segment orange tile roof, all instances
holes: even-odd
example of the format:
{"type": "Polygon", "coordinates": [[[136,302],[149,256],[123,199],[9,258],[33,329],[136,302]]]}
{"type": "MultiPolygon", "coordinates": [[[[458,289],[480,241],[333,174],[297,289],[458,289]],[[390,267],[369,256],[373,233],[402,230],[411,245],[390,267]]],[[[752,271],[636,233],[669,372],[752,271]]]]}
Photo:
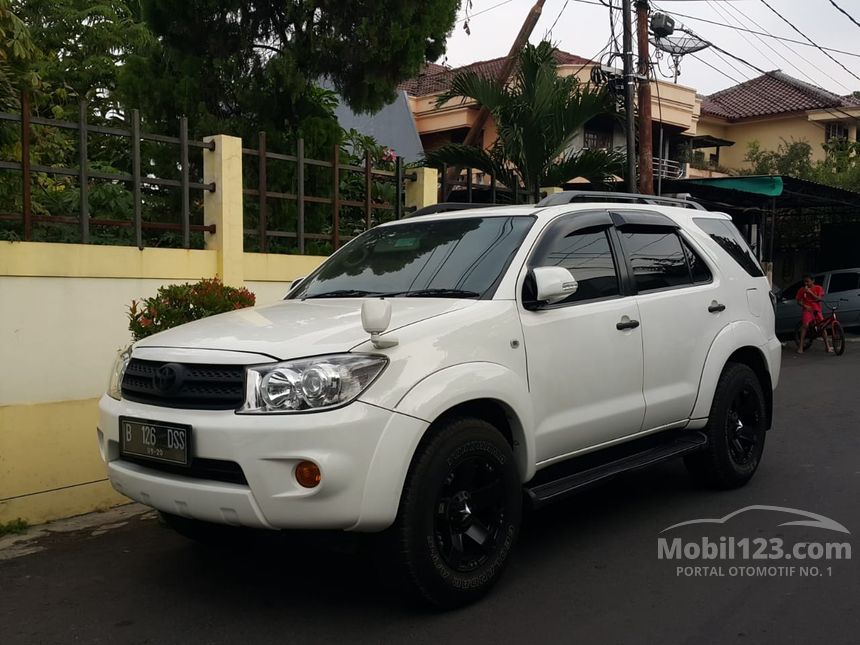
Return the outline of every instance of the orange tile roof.
{"type": "Polygon", "coordinates": [[[780,71],[772,71],[751,80],[726,89],[703,98],[702,114],[722,118],[733,121],[749,118],[822,109],[860,107],[860,100],[852,97],[843,97],[792,77],[780,71]]]}
{"type": "MultiPolygon", "coordinates": [[[[423,96],[443,92],[450,88],[451,81],[458,72],[470,70],[482,75],[496,77],[501,69],[506,57],[501,57],[484,61],[480,61],[456,68],[449,68],[433,63],[428,63],[423,72],[416,77],[400,83],[399,88],[414,96],[423,96]]],[[[594,61],[556,49],[555,54],[556,61],[561,65],[585,65],[590,64],[594,61]]]]}

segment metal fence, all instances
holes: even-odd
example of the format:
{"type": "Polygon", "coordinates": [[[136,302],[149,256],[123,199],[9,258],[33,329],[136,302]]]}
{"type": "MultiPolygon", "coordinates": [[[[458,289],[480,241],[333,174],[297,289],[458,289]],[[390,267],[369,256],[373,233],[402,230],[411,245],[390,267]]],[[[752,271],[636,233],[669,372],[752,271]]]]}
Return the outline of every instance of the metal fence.
{"type": "Polygon", "coordinates": [[[439,171],[440,182],[438,188],[438,202],[477,203],[500,204],[508,205],[528,202],[530,196],[525,191],[523,187],[517,184],[510,188],[498,184],[495,177],[484,173],[473,168],[453,168],[444,164],[439,171]]]}
{"type": "Polygon", "coordinates": [[[295,244],[293,251],[303,254],[309,241],[324,242],[331,245],[330,251],[335,250],[361,230],[366,230],[385,218],[379,217],[377,211],[385,213],[395,220],[404,216],[404,179],[415,177],[404,172],[403,158],[394,158],[392,170],[374,167],[370,151],[364,152],[362,165],[341,162],[341,146],[333,146],[329,161],[308,158],[305,154],[305,141],[298,139],[294,155],[273,152],[268,149],[266,133],[260,131],[256,148],[243,148],[243,155],[255,159],[255,163],[244,166],[256,171],[256,177],[246,175],[243,194],[256,200],[245,200],[245,239],[256,239],[259,252],[269,252],[272,239],[287,240],[295,244]],[[288,165],[288,179],[279,181],[288,189],[274,190],[271,179],[273,162],[282,162],[288,165]],[[344,232],[343,208],[359,209],[362,214],[361,225],[344,232]],[[279,219],[289,221],[273,222],[271,215],[272,206],[287,203],[291,210],[291,217],[279,219]],[[389,200],[374,199],[374,190],[381,182],[393,187],[393,194],[389,200]],[[346,191],[344,179],[349,173],[363,178],[363,185],[346,191]],[[309,206],[323,207],[326,212],[310,219],[307,212],[309,206]],[[248,214],[252,209],[256,215],[256,222],[249,222],[248,214]],[[308,175],[314,170],[316,174],[312,181],[308,175]],[[309,218],[315,226],[309,226],[309,218]]]}
{"type": "Polygon", "coordinates": [[[144,230],[181,231],[182,247],[191,248],[191,232],[215,232],[214,226],[191,223],[190,191],[215,191],[215,184],[190,180],[189,150],[214,149],[214,142],[193,141],[188,139],[188,121],[184,116],[179,119],[180,137],[173,137],[141,132],[139,111],[130,110],[127,129],[88,123],[88,104],[83,100],[79,106],[79,117],[76,122],[32,116],[28,97],[25,92],[21,98],[21,114],[0,113],[0,122],[11,122],[20,125],[20,161],[0,160],[0,170],[21,172],[21,209],[19,213],[0,212],[0,221],[21,222],[23,231],[22,240],[33,240],[33,224],[77,226],[79,230],[79,242],[91,243],[91,227],[134,229],[134,241],[139,248],[144,248],[144,230]],[[37,214],[33,212],[32,201],[33,177],[39,173],[77,178],[79,189],[78,214],[74,216],[64,213],[37,214]],[[77,132],[77,164],[73,166],[31,163],[32,126],[42,126],[77,132]],[[132,219],[91,217],[89,198],[94,179],[131,186],[132,208],[132,219]],[[104,172],[91,168],[89,141],[91,134],[128,139],[127,152],[130,159],[131,172],[104,172]],[[143,189],[160,189],[177,188],[181,191],[181,204],[178,221],[152,221],[143,216],[143,189]],[[159,177],[145,170],[142,163],[141,141],[179,146],[176,162],[180,178],[159,177]]]}

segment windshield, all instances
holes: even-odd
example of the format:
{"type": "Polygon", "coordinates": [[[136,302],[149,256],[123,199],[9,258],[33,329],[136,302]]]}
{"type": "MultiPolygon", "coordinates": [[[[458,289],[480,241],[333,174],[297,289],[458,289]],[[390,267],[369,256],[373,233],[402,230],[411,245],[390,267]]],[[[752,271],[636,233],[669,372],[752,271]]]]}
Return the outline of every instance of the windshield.
{"type": "Polygon", "coordinates": [[[333,256],[303,282],[288,298],[293,299],[336,297],[395,296],[479,298],[489,293],[508,265],[534,221],[532,216],[476,217],[422,221],[418,220],[390,226],[378,227],[364,233],[333,256]]]}

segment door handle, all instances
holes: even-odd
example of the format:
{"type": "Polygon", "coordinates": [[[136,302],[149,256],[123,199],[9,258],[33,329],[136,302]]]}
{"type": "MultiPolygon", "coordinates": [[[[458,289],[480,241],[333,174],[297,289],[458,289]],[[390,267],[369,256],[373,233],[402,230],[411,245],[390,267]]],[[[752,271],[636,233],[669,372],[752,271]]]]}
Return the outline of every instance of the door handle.
{"type": "Polygon", "coordinates": [[[641,323],[637,320],[628,320],[626,321],[618,322],[616,325],[616,329],[621,331],[626,330],[638,328],[641,323]]]}
{"type": "Polygon", "coordinates": [[[725,311],[726,307],[724,304],[713,302],[708,308],[709,313],[719,313],[725,311]]]}

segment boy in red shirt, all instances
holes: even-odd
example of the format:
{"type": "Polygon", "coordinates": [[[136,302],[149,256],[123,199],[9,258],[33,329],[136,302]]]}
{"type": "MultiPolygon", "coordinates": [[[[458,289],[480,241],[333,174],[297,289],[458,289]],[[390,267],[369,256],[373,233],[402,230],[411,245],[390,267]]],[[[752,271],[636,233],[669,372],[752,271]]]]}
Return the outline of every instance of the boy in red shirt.
{"type": "MultiPolygon", "coordinates": [[[[797,350],[797,354],[802,354],[806,335],[809,326],[814,321],[819,321],[823,320],[821,302],[823,301],[824,291],[822,286],[815,284],[814,276],[808,275],[803,276],[803,285],[798,291],[796,297],[797,302],[802,308],[800,339],[800,344],[797,350]]],[[[822,335],[829,353],[833,352],[826,330],[822,330],[822,335]]]]}

